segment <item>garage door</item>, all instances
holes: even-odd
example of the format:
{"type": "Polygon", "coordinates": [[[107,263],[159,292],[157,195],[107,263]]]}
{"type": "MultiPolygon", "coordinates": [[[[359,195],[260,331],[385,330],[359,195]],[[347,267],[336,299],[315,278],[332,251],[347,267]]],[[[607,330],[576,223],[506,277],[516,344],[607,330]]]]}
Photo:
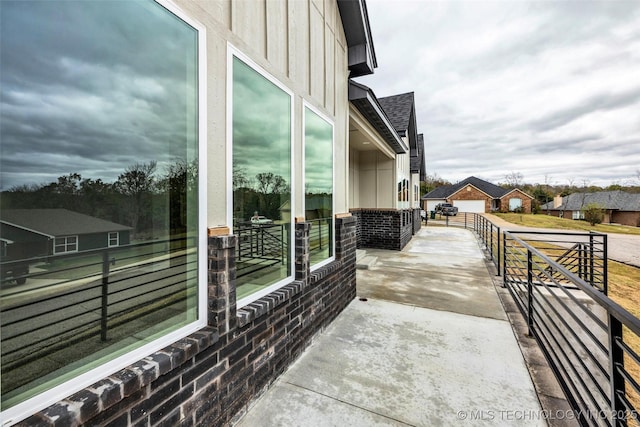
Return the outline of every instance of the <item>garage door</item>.
{"type": "Polygon", "coordinates": [[[453,205],[457,207],[459,212],[466,212],[485,213],[485,200],[454,200],[453,205]]]}
{"type": "Polygon", "coordinates": [[[446,200],[445,199],[441,199],[439,200],[427,200],[427,205],[425,210],[428,211],[435,211],[436,207],[438,204],[446,202],[446,200]]]}

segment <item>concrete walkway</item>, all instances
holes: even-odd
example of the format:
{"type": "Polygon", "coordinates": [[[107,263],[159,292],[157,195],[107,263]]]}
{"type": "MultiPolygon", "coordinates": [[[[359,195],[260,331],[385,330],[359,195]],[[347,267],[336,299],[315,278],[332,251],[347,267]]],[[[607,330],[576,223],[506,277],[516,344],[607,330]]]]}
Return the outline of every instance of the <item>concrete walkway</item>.
{"type": "Polygon", "coordinates": [[[367,255],[377,257],[377,262],[367,270],[359,270],[357,277],[358,296],[236,424],[243,426],[436,426],[462,425],[477,426],[528,425],[547,426],[532,380],[476,239],[470,231],[458,228],[428,227],[421,230],[403,251],[367,250],[367,255]]]}

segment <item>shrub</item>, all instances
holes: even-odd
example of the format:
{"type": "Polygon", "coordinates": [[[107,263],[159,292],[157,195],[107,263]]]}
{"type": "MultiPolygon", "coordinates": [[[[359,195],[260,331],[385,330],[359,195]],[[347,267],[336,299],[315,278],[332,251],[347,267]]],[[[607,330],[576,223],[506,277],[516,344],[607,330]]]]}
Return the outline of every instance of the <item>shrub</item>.
{"type": "Polygon", "coordinates": [[[596,203],[591,203],[586,206],[583,211],[584,213],[584,220],[589,222],[591,226],[602,223],[604,216],[604,208],[596,203]]]}

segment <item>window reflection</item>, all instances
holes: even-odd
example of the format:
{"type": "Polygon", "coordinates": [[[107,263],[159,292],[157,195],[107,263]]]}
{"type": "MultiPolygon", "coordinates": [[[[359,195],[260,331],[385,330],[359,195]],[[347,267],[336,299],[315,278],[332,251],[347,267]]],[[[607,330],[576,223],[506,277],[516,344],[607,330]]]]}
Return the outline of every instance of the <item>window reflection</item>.
{"type": "Polygon", "coordinates": [[[197,320],[197,265],[198,32],[154,1],[135,1],[48,2],[0,1],[0,102],[1,144],[0,239],[2,246],[0,300],[2,391],[2,410],[197,320]]]}
{"type": "Polygon", "coordinates": [[[237,279],[236,284],[237,299],[241,299],[259,292],[291,275],[291,96],[238,58],[233,56],[233,122],[233,229],[239,240],[236,256],[237,279]]]}
{"type": "Polygon", "coordinates": [[[310,245],[310,261],[312,266],[317,264],[333,256],[333,130],[332,125],[306,106],[305,108],[305,218],[311,225],[309,245],[310,245]]]}

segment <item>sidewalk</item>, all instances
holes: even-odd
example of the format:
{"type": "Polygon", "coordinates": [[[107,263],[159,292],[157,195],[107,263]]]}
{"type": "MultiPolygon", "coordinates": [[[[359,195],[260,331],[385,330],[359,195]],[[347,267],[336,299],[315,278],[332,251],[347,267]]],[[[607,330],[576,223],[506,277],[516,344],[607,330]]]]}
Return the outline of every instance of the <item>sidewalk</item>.
{"type": "Polygon", "coordinates": [[[427,227],[420,230],[403,251],[367,250],[367,256],[377,257],[377,262],[368,270],[359,270],[357,278],[358,296],[238,422],[239,426],[437,426],[459,425],[480,426],[522,425],[545,426],[540,404],[527,367],[475,237],[470,231],[458,228],[427,227]]]}

